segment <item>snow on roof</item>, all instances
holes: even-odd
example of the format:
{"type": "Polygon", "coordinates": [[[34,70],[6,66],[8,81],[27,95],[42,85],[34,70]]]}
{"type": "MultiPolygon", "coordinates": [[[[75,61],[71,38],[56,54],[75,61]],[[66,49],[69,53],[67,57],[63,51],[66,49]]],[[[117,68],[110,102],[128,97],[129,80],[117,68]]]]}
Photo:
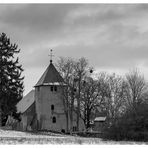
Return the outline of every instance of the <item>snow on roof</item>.
{"type": "Polygon", "coordinates": [[[106,117],[97,117],[93,120],[96,121],[105,121],[106,119],[106,117]]]}
{"type": "Polygon", "coordinates": [[[50,83],[43,83],[43,85],[58,85],[56,86],[62,85],[66,85],[66,84],[62,82],[58,83],[60,82],[52,82],[50,83]]]}
{"type": "Polygon", "coordinates": [[[34,96],[35,90],[31,90],[27,95],[22,98],[22,100],[20,100],[16,106],[17,108],[17,112],[19,113],[23,113],[33,104],[35,100],[34,96]]]}

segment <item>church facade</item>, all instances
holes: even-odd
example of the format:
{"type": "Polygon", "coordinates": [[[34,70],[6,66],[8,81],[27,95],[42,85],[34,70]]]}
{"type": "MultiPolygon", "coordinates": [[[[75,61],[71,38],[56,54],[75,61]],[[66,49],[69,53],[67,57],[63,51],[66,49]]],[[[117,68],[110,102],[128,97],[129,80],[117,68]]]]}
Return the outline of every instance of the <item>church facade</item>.
{"type": "MultiPolygon", "coordinates": [[[[63,92],[64,87],[67,87],[59,73],[54,66],[51,59],[50,59],[50,63],[46,70],[41,77],[35,86],[35,90],[30,91],[17,105],[17,109],[20,114],[21,112],[21,121],[19,125],[22,129],[23,130],[48,130],[60,132],[69,132],[70,130],[70,120],[68,117],[68,124],[67,126],[67,121],[66,114],[64,109],[63,92]]],[[[75,112],[73,114],[73,131],[77,130],[76,129],[76,120],[77,116],[75,112]]],[[[85,130],[85,126],[83,121],[80,117],[80,123],[79,128],[80,132],[85,130]]]]}

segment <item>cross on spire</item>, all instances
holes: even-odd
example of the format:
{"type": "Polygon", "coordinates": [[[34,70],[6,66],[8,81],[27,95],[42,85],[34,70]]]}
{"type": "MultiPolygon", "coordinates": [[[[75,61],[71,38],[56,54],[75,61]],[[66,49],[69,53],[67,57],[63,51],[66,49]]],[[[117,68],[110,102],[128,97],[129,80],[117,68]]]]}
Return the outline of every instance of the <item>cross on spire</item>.
{"type": "Polygon", "coordinates": [[[52,48],[50,51],[50,56],[49,54],[50,58],[50,63],[52,63],[52,59],[54,55],[53,56],[52,50],[53,52],[52,48]]]}

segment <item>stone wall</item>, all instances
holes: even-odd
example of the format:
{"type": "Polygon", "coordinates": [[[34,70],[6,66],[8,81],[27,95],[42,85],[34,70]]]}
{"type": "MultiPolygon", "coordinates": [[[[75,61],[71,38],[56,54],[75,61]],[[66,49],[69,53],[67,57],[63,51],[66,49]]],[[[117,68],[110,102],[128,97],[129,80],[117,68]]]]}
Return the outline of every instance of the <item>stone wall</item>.
{"type": "MultiPolygon", "coordinates": [[[[35,98],[36,106],[37,118],[40,124],[41,131],[42,130],[47,130],[60,131],[65,130],[66,132],[66,117],[65,115],[63,102],[62,97],[62,90],[61,86],[57,86],[57,91],[51,91],[51,86],[42,86],[40,87],[36,87],[35,92],[35,98]],[[53,117],[57,118],[56,119],[56,123],[53,123],[53,117]],[[54,105],[54,110],[51,109],[51,105],[54,105]]],[[[84,130],[85,130],[84,124],[82,118],[80,121],[80,127],[81,131],[84,130]]],[[[74,113],[74,121],[73,126],[76,126],[76,113],[74,113]]],[[[70,124],[70,120],[69,119],[69,124],[70,124]]],[[[70,129],[70,125],[69,126],[70,129]]]]}

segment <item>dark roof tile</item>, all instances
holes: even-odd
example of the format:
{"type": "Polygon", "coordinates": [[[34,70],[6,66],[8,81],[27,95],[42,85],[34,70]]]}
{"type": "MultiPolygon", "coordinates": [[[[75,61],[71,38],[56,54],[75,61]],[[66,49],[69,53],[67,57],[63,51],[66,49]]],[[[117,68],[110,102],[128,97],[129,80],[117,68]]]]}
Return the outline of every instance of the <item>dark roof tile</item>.
{"type": "Polygon", "coordinates": [[[35,86],[35,87],[38,86],[46,84],[55,83],[60,83],[64,82],[63,78],[61,76],[52,63],[52,61],[49,66],[48,66],[46,70],[41,77],[35,86]]]}

